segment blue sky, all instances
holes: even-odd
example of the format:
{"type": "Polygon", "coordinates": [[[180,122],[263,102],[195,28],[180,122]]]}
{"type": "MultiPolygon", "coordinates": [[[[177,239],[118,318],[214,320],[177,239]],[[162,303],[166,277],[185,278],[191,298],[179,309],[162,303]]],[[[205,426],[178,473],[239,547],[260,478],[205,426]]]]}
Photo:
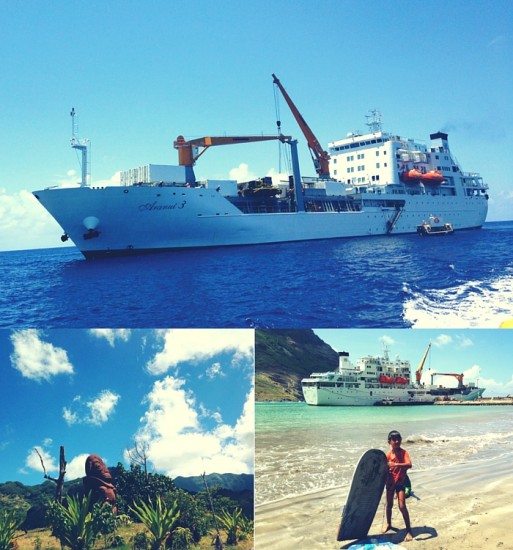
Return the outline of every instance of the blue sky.
{"type": "MultiPolygon", "coordinates": [[[[424,329],[420,330],[388,329],[384,330],[378,329],[318,329],[314,332],[324,341],[337,351],[346,351],[350,353],[351,361],[355,364],[358,358],[367,355],[382,355],[384,345],[387,345],[391,359],[397,355],[402,359],[410,360],[412,372],[417,369],[429,344],[433,344],[423,369],[423,382],[431,383],[430,372],[465,373],[464,381],[477,383],[481,387],[486,387],[485,397],[513,394],[513,330],[485,329],[453,330],[449,329],[438,330],[424,329]]],[[[454,377],[436,377],[433,381],[449,386],[458,385],[454,377]]]]}
{"type": "Polygon", "coordinates": [[[173,477],[214,473],[253,473],[254,449],[253,330],[59,330],[43,331],[31,330],[0,331],[0,392],[3,412],[0,421],[0,459],[2,469],[0,481],[17,480],[30,485],[44,481],[39,459],[33,448],[39,448],[49,475],[57,475],[60,445],[64,446],[68,463],[67,480],[83,476],[85,459],[91,453],[99,454],[109,466],[115,466],[119,461],[128,466],[126,451],[137,443],[146,445],[153,470],[173,477]]]}
{"type": "MultiPolygon", "coordinates": [[[[365,130],[365,115],[375,107],[383,113],[384,129],[408,137],[427,141],[431,132],[446,130],[454,153],[465,170],[480,172],[491,187],[489,221],[513,219],[513,138],[513,4],[508,0],[493,1],[436,0],[422,3],[327,0],[317,2],[274,0],[197,2],[113,0],[76,3],[28,1],[3,3],[0,27],[0,119],[3,125],[0,134],[0,250],[61,246],[60,229],[28,193],[41,187],[78,182],[80,169],[76,153],[70,149],[71,126],[70,111],[73,106],[78,113],[79,135],[91,140],[91,181],[99,185],[114,181],[117,171],[149,163],[176,164],[177,155],[171,144],[180,133],[187,136],[275,133],[276,115],[271,73],[276,73],[323,145],[343,137],[352,130],[365,130]]],[[[281,170],[276,142],[211,149],[199,160],[196,171],[199,178],[240,178],[260,176],[281,170]]],[[[302,174],[311,176],[314,171],[304,139],[282,100],[279,107],[283,132],[299,139],[302,174]]]]}

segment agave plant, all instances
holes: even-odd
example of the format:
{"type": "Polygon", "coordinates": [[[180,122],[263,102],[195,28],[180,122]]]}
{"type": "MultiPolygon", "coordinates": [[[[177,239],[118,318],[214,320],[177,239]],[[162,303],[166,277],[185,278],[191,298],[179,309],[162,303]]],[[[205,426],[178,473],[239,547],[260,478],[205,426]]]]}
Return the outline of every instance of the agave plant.
{"type": "Polygon", "coordinates": [[[159,496],[154,506],[150,498],[148,505],[143,501],[139,504],[134,503],[131,509],[135,515],[146,527],[150,531],[151,545],[151,550],[158,550],[163,546],[170,535],[174,526],[178,519],[180,514],[176,499],[169,509],[159,496]]]}
{"type": "Polygon", "coordinates": [[[244,540],[253,535],[254,529],[254,521],[248,518],[244,515],[242,515],[239,523],[240,529],[239,540],[244,540]]]}
{"type": "Polygon", "coordinates": [[[11,550],[15,533],[21,524],[21,520],[16,520],[15,515],[13,511],[4,511],[0,515],[0,550],[11,550]]]}
{"type": "Polygon", "coordinates": [[[58,502],[53,503],[49,515],[49,519],[52,526],[52,535],[58,538],[62,546],[66,546],[74,550],[88,550],[92,547],[102,527],[95,521],[90,511],[91,497],[90,494],[80,499],[68,496],[66,506],[58,502]]]}
{"type": "Polygon", "coordinates": [[[242,510],[241,508],[235,508],[231,514],[227,511],[223,509],[218,516],[216,515],[217,520],[219,521],[227,533],[227,544],[232,545],[237,545],[238,539],[238,534],[239,526],[241,522],[242,510]]]}

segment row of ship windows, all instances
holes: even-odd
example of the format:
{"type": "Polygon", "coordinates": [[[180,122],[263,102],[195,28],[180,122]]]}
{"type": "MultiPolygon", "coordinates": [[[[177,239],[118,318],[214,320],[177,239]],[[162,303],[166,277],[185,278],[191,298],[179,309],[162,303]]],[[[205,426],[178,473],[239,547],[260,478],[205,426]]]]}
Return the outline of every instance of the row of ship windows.
{"type": "MultiPolygon", "coordinates": [[[[366,169],[365,165],[360,165],[356,167],[358,172],[364,172],[366,169]]],[[[349,167],[345,170],[348,174],[356,172],[355,171],[355,167],[349,167]]],[[[381,167],[381,163],[376,163],[376,169],[380,169],[381,167]]],[[[338,173],[338,169],[334,169],[332,173],[336,176],[338,173]]],[[[379,175],[378,176],[374,176],[372,181],[376,181],[375,180],[374,178],[379,179],[379,175]]],[[[388,166],[387,163],[383,163],[383,167],[385,168],[388,166]]]]}
{"type": "MultiPolygon", "coordinates": [[[[365,171],[366,169],[365,165],[359,165],[358,164],[357,169],[358,172],[365,171]]],[[[347,173],[354,173],[355,169],[354,165],[353,167],[349,167],[346,169],[347,173]]],[[[378,169],[382,168],[381,167],[381,163],[377,162],[375,167],[378,169]]],[[[389,165],[386,163],[387,162],[383,163],[383,167],[385,167],[385,168],[389,165]]]]}
{"type": "MultiPolygon", "coordinates": [[[[349,155],[345,157],[346,162],[351,162],[355,160],[355,155],[349,155]]],[[[361,160],[365,158],[365,153],[360,153],[356,155],[356,160],[361,160]]],[[[380,156],[380,152],[378,149],[375,153],[375,156],[380,156]]],[[[337,162],[337,157],[333,157],[333,163],[336,164],[337,162]]],[[[387,154],[387,150],[383,150],[383,155],[387,154]]]]}
{"type": "MultiPolygon", "coordinates": [[[[365,183],[369,182],[368,178],[365,176],[361,177],[357,177],[359,178],[354,177],[347,179],[346,182],[348,184],[365,183]]],[[[373,175],[370,181],[375,182],[381,181],[380,180],[380,176],[378,175],[373,175]]],[[[333,175],[335,176],[337,175],[337,171],[335,169],[333,175]]]]}
{"type": "Polygon", "coordinates": [[[364,141],[351,142],[350,144],[334,147],[331,149],[335,151],[345,150],[358,147],[365,145],[373,145],[379,143],[383,143],[389,141],[388,139],[384,139],[380,138],[379,139],[375,139],[364,141]]]}

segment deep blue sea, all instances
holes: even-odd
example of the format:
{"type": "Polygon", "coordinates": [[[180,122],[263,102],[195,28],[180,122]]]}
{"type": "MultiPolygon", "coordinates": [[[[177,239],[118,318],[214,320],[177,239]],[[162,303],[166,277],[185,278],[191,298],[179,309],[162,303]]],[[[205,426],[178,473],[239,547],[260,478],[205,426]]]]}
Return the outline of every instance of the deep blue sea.
{"type": "Polygon", "coordinates": [[[124,328],[267,327],[271,328],[382,327],[497,327],[502,320],[513,317],[513,225],[513,221],[486,223],[482,230],[460,231],[448,237],[421,238],[416,235],[371,237],[285,244],[183,251],[103,260],[87,260],[73,247],[0,253],[0,328],[124,328]]]}

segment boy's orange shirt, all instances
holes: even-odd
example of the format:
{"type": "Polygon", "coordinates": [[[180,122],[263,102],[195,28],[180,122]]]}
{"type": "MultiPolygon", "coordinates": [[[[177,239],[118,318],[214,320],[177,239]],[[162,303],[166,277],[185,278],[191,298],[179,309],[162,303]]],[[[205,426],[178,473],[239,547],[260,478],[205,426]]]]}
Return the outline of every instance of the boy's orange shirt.
{"type": "MultiPolygon", "coordinates": [[[[399,484],[403,484],[405,481],[407,473],[407,468],[403,467],[396,466],[389,468],[389,471],[387,481],[387,487],[393,487],[399,484]]],[[[393,451],[389,451],[386,455],[388,462],[397,463],[404,463],[408,462],[411,463],[410,457],[408,453],[405,449],[400,448],[393,451]]]]}

